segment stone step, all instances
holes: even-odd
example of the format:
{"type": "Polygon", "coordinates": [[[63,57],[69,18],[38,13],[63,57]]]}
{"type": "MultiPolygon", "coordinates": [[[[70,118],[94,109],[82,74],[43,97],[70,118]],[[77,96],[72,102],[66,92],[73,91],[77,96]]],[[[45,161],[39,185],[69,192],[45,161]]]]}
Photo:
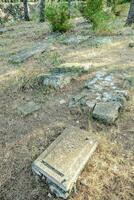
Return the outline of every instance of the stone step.
{"type": "Polygon", "coordinates": [[[95,138],[92,137],[91,133],[80,129],[76,127],[70,127],[65,129],[61,135],[39,156],[35,161],[32,166],[33,171],[38,175],[46,178],[46,180],[52,193],[53,193],[58,197],[65,199],[68,197],[72,190],[81,172],[84,168],[87,162],[95,150],[98,144],[98,143],[95,138]]]}

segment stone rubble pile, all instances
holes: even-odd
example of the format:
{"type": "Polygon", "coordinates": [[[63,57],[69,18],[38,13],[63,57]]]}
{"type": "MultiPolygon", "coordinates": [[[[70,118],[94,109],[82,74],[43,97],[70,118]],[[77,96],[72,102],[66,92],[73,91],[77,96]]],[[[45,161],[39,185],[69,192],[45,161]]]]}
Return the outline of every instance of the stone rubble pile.
{"type": "Polygon", "coordinates": [[[91,113],[92,117],[96,119],[105,123],[112,124],[115,122],[119,115],[119,113],[120,109],[124,107],[129,97],[129,92],[128,90],[123,88],[125,80],[124,78],[127,74],[116,73],[112,73],[108,74],[104,71],[101,71],[96,73],[96,74],[93,78],[86,81],[83,90],[78,94],[80,95],[73,96],[69,101],[69,106],[70,110],[77,110],[77,108],[80,108],[81,110],[85,110],[91,113]]]}

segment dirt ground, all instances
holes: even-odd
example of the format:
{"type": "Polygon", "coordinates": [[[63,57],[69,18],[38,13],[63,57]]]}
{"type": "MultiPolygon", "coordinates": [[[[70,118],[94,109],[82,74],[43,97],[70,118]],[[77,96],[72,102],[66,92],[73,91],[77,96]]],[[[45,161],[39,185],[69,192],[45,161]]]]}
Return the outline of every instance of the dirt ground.
{"type": "MultiPolygon", "coordinates": [[[[58,34],[51,34],[48,23],[38,24],[33,22],[21,23],[12,26],[13,30],[0,35],[0,200],[39,200],[58,199],[48,195],[49,191],[45,183],[36,181],[31,169],[31,164],[64,129],[70,125],[78,126],[83,129],[92,130],[100,142],[99,147],[79,178],[77,185],[77,191],[70,196],[70,200],[98,200],[102,199],[107,200],[111,199],[130,200],[134,198],[133,188],[134,188],[133,182],[134,174],[133,166],[134,116],[134,98],[133,87],[131,92],[131,96],[125,109],[114,126],[107,126],[94,121],[90,121],[86,115],[80,114],[72,115],[69,110],[67,103],[72,94],[77,94],[83,83],[88,77],[92,77],[96,71],[104,69],[108,71],[115,70],[127,71],[134,74],[134,48],[129,48],[128,43],[134,41],[134,29],[123,27],[124,23],[124,17],[114,23],[113,28],[112,41],[111,43],[98,46],[90,46],[88,40],[80,43],[65,44],[66,39],[74,35],[91,36],[93,34],[87,24],[80,19],[73,19],[74,28],[68,33],[62,35],[58,34]],[[49,91],[34,84],[35,77],[41,73],[46,73],[52,67],[58,66],[63,63],[72,63],[91,66],[90,72],[73,81],[71,84],[64,88],[56,91],[52,90],[49,91]],[[12,64],[8,62],[9,56],[22,49],[42,40],[53,42],[53,50],[48,50],[40,55],[36,55],[23,63],[19,64],[12,64]],[[32,100],[42,106],[40,110],[26,117],[20,116],[17,112],[16,108],[19,104],[32,100]],[[63,98],[66,102],[65,104],[59,104],[63,98]]],[[[106,38],[109,36],[102,36],[106,38]]]]}

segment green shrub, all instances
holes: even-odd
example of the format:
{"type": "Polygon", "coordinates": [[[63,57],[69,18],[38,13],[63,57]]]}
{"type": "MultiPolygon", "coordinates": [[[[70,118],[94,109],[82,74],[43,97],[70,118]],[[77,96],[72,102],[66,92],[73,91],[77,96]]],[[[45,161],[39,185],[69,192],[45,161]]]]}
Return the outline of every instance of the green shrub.
{"type": "Polygon", "coordinates": [[[99,27],[104,26],[105,21],[108,19],[108,15],[103,11],[103,0],[87,0],[80,6],[80,10],[82,14],[86,19],[92,23],[93,27],[94,30],[98,28],[99,27]]]}
{"type": "Polygon", "coordinates": [[[54,2],[48,5],[45,12],[46,16],[46,17],[51,24],[53,32],[54,31],[65,32],[69,30],[71,28],[71,24],[69,22],[69,17],[68,8],[67,4],[63,1],[59,2],[54,2]]]}

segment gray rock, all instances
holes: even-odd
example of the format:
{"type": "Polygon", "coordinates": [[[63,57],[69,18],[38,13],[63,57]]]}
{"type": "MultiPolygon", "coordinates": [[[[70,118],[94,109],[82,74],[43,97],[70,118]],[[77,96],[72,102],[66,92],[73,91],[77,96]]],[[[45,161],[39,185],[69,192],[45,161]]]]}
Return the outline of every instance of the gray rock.
{"type": "Polygon", "coordinates": [[[86,106],[90,109],[88,110],[93,110],[96,104],[96,101],[95,100],[89,101],[90,100],[86,101],[86,106]]]}
{"type": "Polygon", "coordinates": [[[56,74],[43,74],[45,75],[40,75],[38,78],[40,83],[41,83],[45,86],[52,88],[63,88],[63,87],[71,82],[72,76],[71,76],[67,74],[58,74],[60,75],[56,74]]]}
{"type": "Polygon", "coordinates": [[[108,82],[112,82],[113,80],[113,76],[111,75],[109,75],[105,77],[104,80],[108,82]]]}
{"type": "Polygon", "coordinates": [[[111,101],[120,103],[122,107],[123,105],[124,107],[124,105],[126,102],[126,97],[123,91],[114,91],[110,92],[104,92],[103,95],[102,100],[105,102],[111,101]]]}
{"type": "Polygon", "coordinates": [[[86,94],[81,94],[77,95],[71,98],[69,102],[69,108],[70,108],[80,105],[78,106],[82,105],[86,105],[86,101],[85,97],[86,99],[86,94]]]}
{"type": "Polygon", "coordinates": [[[33,113],[34,112],[39,110],[40,109],[40,105],[38,105],[32,101],[22,104],[18,107],[17,106],[18,113],[23,115],[26,116],[33,113]]]}
{"type": "Polygon", "coordinates": [[[91,79],[91,78],[86,81],[85,83],[85,87],[89,89],[93,89],[100,90],[102,89],[102,84],[101,84],[104,79],[104,77],[106,74],[106,72],[101,71],[103,72],[100,71],[98,72],[97,72],[95,76],[91,79]]]}
{"type": "Polygon", "coordinates": [[[113,124],[116,120],[118,118],[119,112],[120,107],[121,107],[119,103],[113,102],[99,102],[101,103],[97,103],[94,109],[92,114],[93,118],[94,118],[102,122],[110,124],[113,124]]]}
{"type": "Polygon", "coordinates": [[[133,42],[129,43],[129,47],[132,48],[134,47],[134,42],[132,43],[133,42]]]}
{"type": "Polygon", "coordinates": [[[42,43],[39,43],[30,48],[26,49],[24,49],[20,51],[14,55],[9,58],[9,62],[14,63],[19,63],[23,62],[29,58],[35,55],[36,54],[42,53],[48,49],[49,47],[50,49],[50,44],[46,43],[45,42],[44,40],[42,43]]]}

